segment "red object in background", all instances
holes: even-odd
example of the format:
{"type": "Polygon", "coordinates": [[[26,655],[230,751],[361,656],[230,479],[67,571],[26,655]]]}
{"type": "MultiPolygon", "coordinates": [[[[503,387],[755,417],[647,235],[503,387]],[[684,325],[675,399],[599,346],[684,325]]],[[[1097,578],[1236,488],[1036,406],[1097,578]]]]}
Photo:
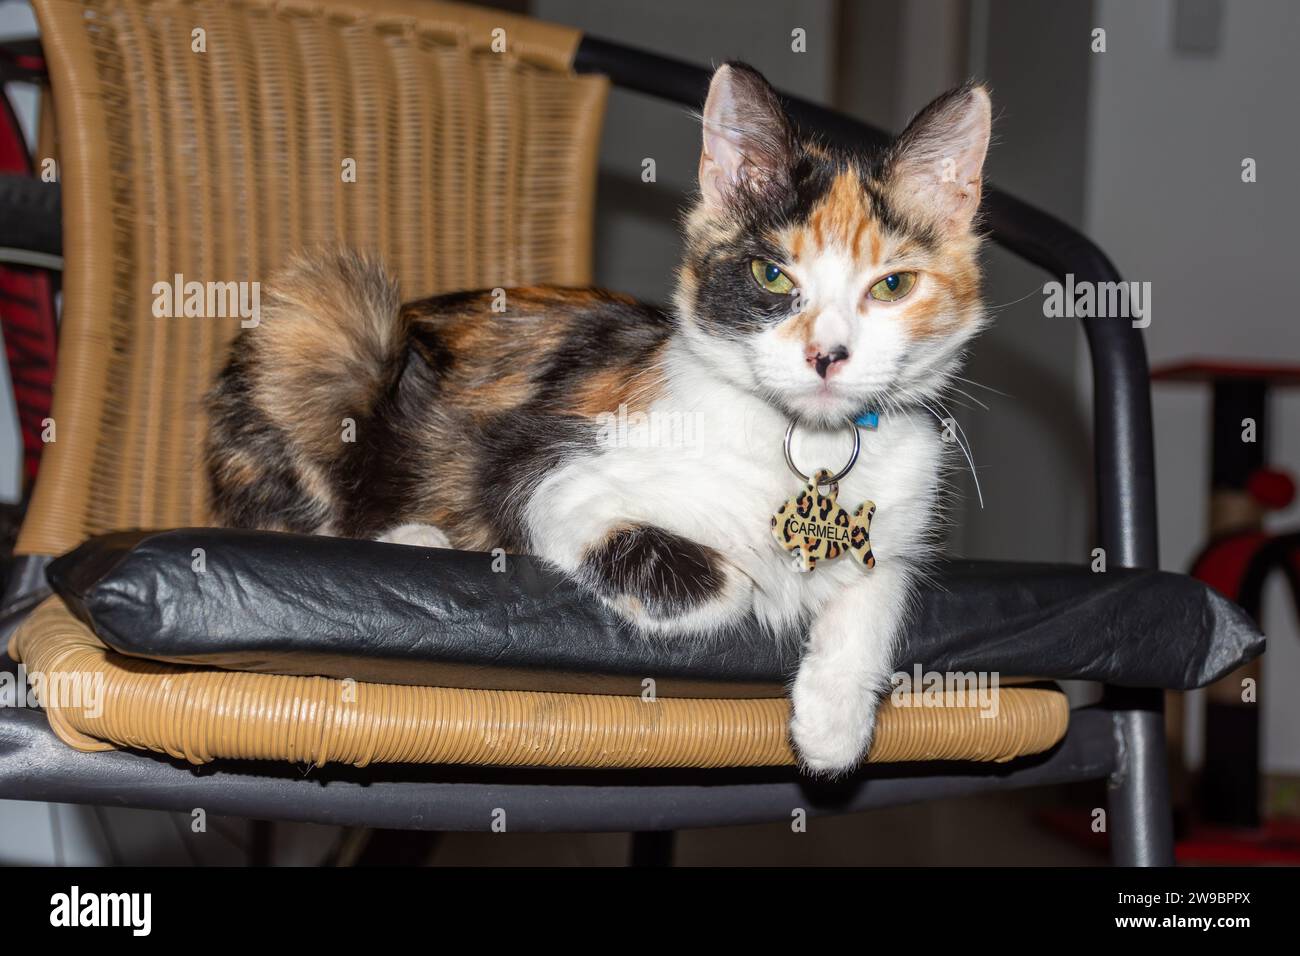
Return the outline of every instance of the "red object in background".
{"type": "Polygon", "coordinates": [[[1258,469],[1248,479],[1247,489],[1254,499],[1269,510],[1280,510],[1290,505],[1294,499],[1296,490],[1294,481],[1288,473],[1272,469],[1258,469]]]}
{"type": "Polygon", "coordinates": [[[1221,828],[1202,825],[1193,827],[1176,843],[1175,854],[1176,862],[1186,864],[1211,865],[1300,865],[1300,820],[1265,820],[1258,829],[1246,831],[1236,828],[1221,828]]]}
{"type": "Polygon", "coordinates": [[[1229,535],[1215,540],[1196,558],[1190,571],[1192,576],[1206,583],[1225,596],[1238,603],[1242,603],[1242,586],[1253,563],[1263,548],[1271,539],[1272,535],[1262,531],[1248,531],[1229,535]]]}
{"type": "MultiPolygon", "coordinates": [[[[18,266],[0,265],[0,319],[24,452],[24,479],[31,483],[37,473],[44,444],[40,436],[51,411],[57,340],[57,322],[54,299],[54,284],[49,274],[42,270],[18,266]]],[[[0,172],[32,174],[31,159],[16,116],[7,97],[0,93],[0,172]]]]}
{"type": "MultiPolygon", "coordinates": [[[[1266,821],[1258,828],[1249,830],[1201,825],[1194,825],[1181,835],[1175,846],[1175,863],[1187,865],[1300,865],[1300,821],[1283,819],[1266,821]]],[[[1043,826],[1071,843],[1097,853],[1100,862],[1109,856],[1109,834],[1092,831],[1091,809],[1083,806],[1049,808],[1038,812],[1035,816],[1043,826]]]]}
{"type": "Polygon", "coordinates": [[[1300,386],[1300,365],[1275,365],[1251,362],[1226,362],[1206,360],[1194,360],[1159,367],[1151,370],[1150,376],[1153,381],[1201,382],[1211,384],[1223,380],[1263,381],[1271,385],[1282,387],[1300,386]]]}

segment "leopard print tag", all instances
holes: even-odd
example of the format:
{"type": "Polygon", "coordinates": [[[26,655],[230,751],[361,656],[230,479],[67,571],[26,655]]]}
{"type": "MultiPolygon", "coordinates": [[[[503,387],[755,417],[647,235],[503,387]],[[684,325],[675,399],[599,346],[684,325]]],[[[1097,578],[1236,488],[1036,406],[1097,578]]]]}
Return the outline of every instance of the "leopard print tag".
{"type": "Polygon", "coordinates": [[[870,523],[875,511],[875,502],[865,501],[852,516],[836,501],[838,486],[830,483],[831,471],[823,469],[818,472],[799,494],[781,505],[771,519],[773,535],[780,546],[793,554],[795,569],[804,572],[813,570],[820,559],[830,560],[838,557],[847,551],[867,569],[876,566],[870,543],[870,523]],[[828,494],[821,494],[821,486],[828,487],[828,494]]]}

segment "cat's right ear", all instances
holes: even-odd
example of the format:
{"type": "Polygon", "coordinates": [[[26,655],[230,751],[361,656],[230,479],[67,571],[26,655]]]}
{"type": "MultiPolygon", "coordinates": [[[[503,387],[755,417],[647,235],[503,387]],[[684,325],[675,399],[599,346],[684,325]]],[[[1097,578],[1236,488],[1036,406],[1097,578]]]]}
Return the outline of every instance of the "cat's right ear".
{"type": "Polygon", "coordinates": [[[964,233],[969,230],[981,202],[983,168],[991,136],[991,105],[988,90],[980,84],[968,84],[943,94],[921,111],[896,142],[886,163],[889,196],[898,206],[946,232],[964,233]]]}
{"type": "Polygon", "coordinates": [[[699,183],[705,206],[714,211],[722,211],[746,195],[759,199],[778,196],[789,188],[793,145],[792,131],[775,91],[757,71],[743,63],[728,63],[718,68],[712,79],[703,114],[703,145],[699,167],[699,183]]]}

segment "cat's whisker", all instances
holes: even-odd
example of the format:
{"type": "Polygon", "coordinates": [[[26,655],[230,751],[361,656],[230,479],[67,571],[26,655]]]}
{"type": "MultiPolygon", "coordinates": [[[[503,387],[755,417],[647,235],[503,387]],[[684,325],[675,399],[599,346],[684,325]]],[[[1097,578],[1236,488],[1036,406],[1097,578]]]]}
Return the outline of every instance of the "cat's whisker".
{"type": "Polygon", "coordinates": [[[1043,290],[1042,286],[1036,286],[1024,295],[1020,297],[1001,304],[986,306],[984,311],[989,318],[995,317],[997,313],[1012,306],[1016,305],[1036,295],[1042,294],[1043,290]]]}
{"type": "Polygon", "coordinates": [[[969,442],[960,423],[937,398],[933,399],[947,415],[942,415],[929,404],[922,399],[918,399],[918,403],[935,417],[945,428],[950,420],[955,427],[954,437],[958,446],[966,460],[975,485],[981,510],[984,506],[982,492],[972,452],[969,447],[969,442]]]}
{"type": "Polygon", "coordinates": [[[949,385],[950,390],[962,395],[986,411],[990,410],[988,405],[968,392],[955,386],[949,385]]]}
{"type": "MultiPolygon", "coordinates": [[[[950,397],[948,401],[952,404],[955,404],[964,409],[973,411],[976,410],[977,406],[950,397]]],[[[984,410],[988,410],[986,407],[984,410]]]]}
{"type": "Polygon", "coordinates": [[[1013,398],[1010,394],[971,379],[955,374],[950,377],[956,380],[972,386],[980,388],[1002,397],[1013,398]]]}

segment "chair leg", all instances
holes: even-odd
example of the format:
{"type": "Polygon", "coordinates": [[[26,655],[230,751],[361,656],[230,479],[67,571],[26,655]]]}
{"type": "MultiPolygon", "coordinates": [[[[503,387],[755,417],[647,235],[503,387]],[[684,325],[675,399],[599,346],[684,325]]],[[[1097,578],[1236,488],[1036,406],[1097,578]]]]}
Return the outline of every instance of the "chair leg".
{"type": "Polygon", "coordinates": [[[669,867],[673,865],[674,831],[639,831],[632,834],[629,864],[634,867],[669,867]]]}
{"type": "Polygon", "coordinates": [[[1106,700],[1111,709],[1118,751],[1117,768],[1109,780],[1109,827],[1112,862],[1120,866],[1170,866],[1174,865],[1172,813],[1168,776],[1162,693],[1157,691],[1122,689],[1107,687],[1106,700]]]}
{"type": "Polygon", "coordinates": [[[253,867],[266,867],[271,865],[274,843],[274,825],[271,821],[259,820],[251,820],[247,854],[247,865],[253,867]]]}
{"type": "Polygon", "coordinates": [[[372,829],[363,848],[351,865],[355,867],[388,866],[427,866],[443,834],[436,831],[409,831],[390,829],[372,829]]]}

